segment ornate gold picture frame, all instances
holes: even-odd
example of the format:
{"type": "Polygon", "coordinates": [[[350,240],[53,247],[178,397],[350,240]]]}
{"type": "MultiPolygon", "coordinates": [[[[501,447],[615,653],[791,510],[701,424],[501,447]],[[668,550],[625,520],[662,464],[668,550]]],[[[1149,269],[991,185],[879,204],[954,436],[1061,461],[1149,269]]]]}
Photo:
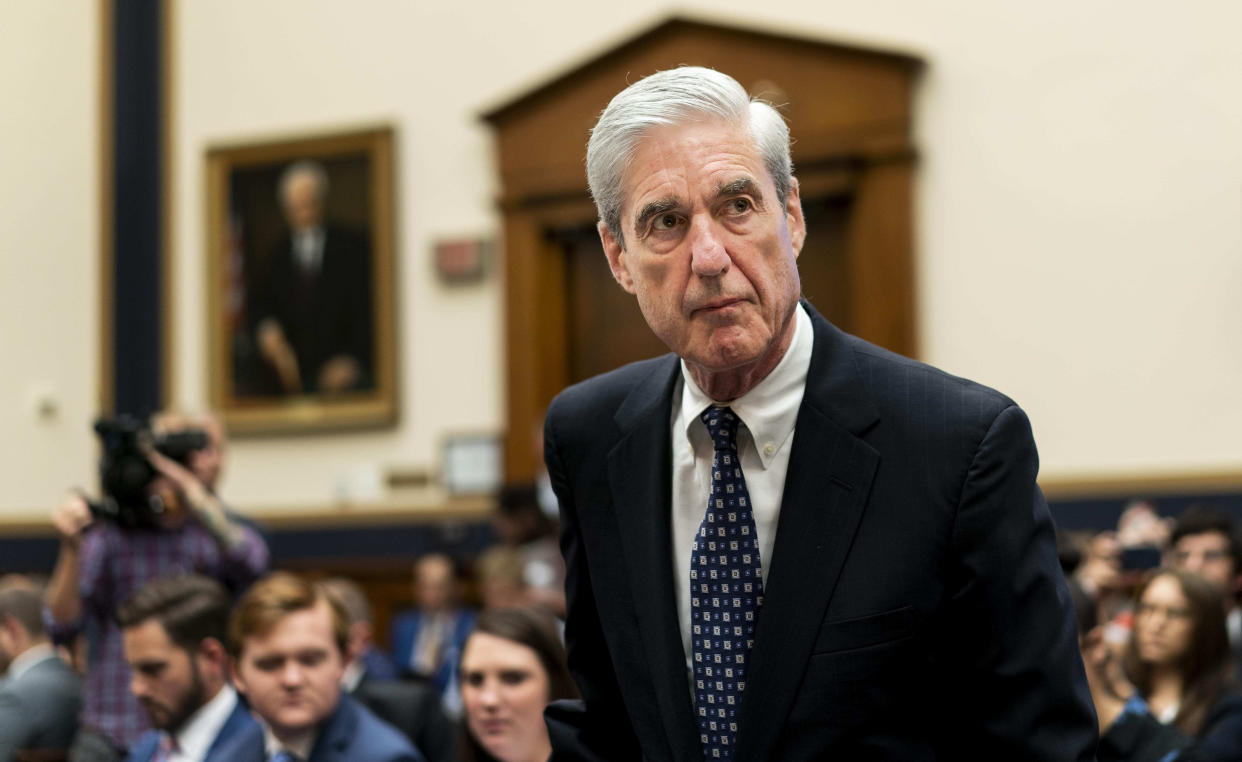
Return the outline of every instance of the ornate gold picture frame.
{"type": "Polygon", "coordinates": [[[397,414],[395,321],[394,317],[393,130],[383,127],[335,134],[211,147],[207,153],[207,237],[210,400],[235,434],[268,434],[393,425],[397,414]]]}

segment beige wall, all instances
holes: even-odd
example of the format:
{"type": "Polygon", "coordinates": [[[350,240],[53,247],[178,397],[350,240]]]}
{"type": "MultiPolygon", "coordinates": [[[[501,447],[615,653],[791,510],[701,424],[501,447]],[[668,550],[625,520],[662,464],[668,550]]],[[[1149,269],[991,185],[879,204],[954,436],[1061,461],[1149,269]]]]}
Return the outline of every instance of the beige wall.
{"type": "MultiPolygon", "coordinates": [[[[1004,390],[1031,412],[1047,478],[1189,469],[1242,470],[1242,407],[1235,399],[1242,377],[1242,162],[1242,46],[1236,45],[1242,6],[1225,0],[1171,6],[1153,2],[1041,3],[773,0],[758,15],[752,2],[680,3],[703,16],[913,52],[930,63],[918,97],[920,164],[917,215],[920,314],[924,359],[1004,390]]],[[[498,234],[493,145],[477,115],[664,17],[668,5],[640,0],[611,8],[566,0],[521,3],[321,2],[218,0],[175,3],[174,242],[177,268],[175,330],[176,402],[193,408],[205,404],[203,153],[216,143],[385,122],[396,127],[401,422],[382,433],[237,441],[224,490],[247,507],[328,503],[349,480],[377,467],[435,468],[445,433],[500,429],[504,418],[500,282],[446,289],[433,277],[429,245],[445,235],[498,234]]],[[[38,108],[0,123],[4,161],[28,162],[34,177],[72,178],[71,182],[0,183],[6,201],[30,210],[22,221],[2,221],[6,345],[45,362],[0,380],[12,440],[47,444],[22,451],[19,472],[39,478],[0,499],[0,510],[23,511],[83,476],[93,389],[93,353],[66,358],[61,346],[94,346],[93,248],[92,20],[29,1],[4,7],[2,30],[44,31],[65,44],[4,53],[46,59],[48,81],[28,97],[38,108]],[[36,425],[25,397],[47,378],[66,402],[56,424],[36,425]],[[15,331],[12,321],[59,297],[69,271],[74,301],[34,330],[15,331]],[[46,148],[31,155],[14,146],[30,141],[46,148]],[[50,260],[27,261],[29,251],[47,252],[50,260]]],[[[10,102],[29,82],[7,65],[0,75],[10,102]]]]}
{"type": "Polygon", "coordinates": [[[0,344],[5,359],[0,374],[0,512],[46,511],[71,486],[92,486],[94,447],[90,427],[97,401],[98,228],[96,114],[98,43],[96,3],[67,3],[20,0],[0,7],[0,184],[0,344]]]}

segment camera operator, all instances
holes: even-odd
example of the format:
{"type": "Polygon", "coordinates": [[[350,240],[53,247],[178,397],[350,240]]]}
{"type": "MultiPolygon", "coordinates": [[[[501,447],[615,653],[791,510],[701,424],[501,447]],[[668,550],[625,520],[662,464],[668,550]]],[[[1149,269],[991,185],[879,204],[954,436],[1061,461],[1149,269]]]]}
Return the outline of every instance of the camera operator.
{"type": "Polygon", "coordinates": [[[60,538],[60,552],[46,593],[47,612],[56,641],[65,643],[84,631],[89,645],[80,730],[69,755],[71,762],[112,762],[123,758],[126,750],[149,726],[148,716],[128,689],[130,674],[124,656],[121,633],[114,616],[117,605],[154,578],[193,572],[218,579],[234,596],[260,576],[268,566],[268,547],[257,531],[225,508],[214,492],[224,451],[223,430],[214,418],[189,419],[166,416],[153,422],[155,433],[166,435],[197,427],[206,432],[206,444],[184,455],[183,464],[157,451],[148,432],[135,436],[139,466],[144,455],[152,476],[145,486],[143,500],[159,508],[146,523],[136,524],[116,519],[102,520],[83,497],[71,494],[52,513],[51,520],[60,538]]]}

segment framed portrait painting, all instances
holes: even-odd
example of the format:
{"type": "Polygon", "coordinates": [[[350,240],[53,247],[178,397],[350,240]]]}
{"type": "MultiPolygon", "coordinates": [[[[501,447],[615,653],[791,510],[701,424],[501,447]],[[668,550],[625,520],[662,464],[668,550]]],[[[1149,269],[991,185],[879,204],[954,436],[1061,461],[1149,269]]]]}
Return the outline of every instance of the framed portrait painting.
{"type": "Polygon", "coordinates": [[[272,433],[391,425],[396,419],[392,149],[392,129],[379,128],[322,136],[213,147],[207,152],[209,381],[211,402],[235,433],[272,433]]]}

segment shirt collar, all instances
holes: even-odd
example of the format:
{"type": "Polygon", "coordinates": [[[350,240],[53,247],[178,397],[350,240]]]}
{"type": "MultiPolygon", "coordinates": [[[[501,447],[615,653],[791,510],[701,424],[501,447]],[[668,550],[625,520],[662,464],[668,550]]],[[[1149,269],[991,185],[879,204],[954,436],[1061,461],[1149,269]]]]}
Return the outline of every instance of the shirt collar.
{"type": "Polygon", "coordinates": [[[353,693],[361,682],[364,676],[366,670],[366,666],[362,658],[353,660],[347,664],[341,679],[341,685],[345,692],[349,693],[353,693]]]}
{"type": "Polygon", "coordinates": [[[43,643],[32,646],[11,660],[7,673],[8,679],[15,680],[27,672],[36,665],[50,658],[58,658],[54,649],[49,644],[43,643]]]}
{"type": "Polygon", "coordinates": [[[177,747],[186,759],[203,759],[237,704],[237,693],[231,685],[225,685],[215,696],[201,707],[185,722],[174,736],[177,747]]]}
{"type": "Polygon", "coordinates": [[[319,724],[293,738],[283,741],[277,739],[267,723],[263,722],[266,755],[269,758],[282,749],[294,754],[299,760],[308,760],[319,735],[319,724]]]}
{"type": "MultiPolygon", "coordinates": [[[[749,432],[764,468],[768,467],[771,461],[790,440],[801,403],[813,348],[813,333],[809,316],[799,302],[795,309],[794,335],[786,352],[775,368],[750,391],[727,404],[742,421],[749,432]]],[[[691,443],[697,440],[696,427],[702,428],[698,417],[707,406],[718,403],[705,394],[694,381],[683,358],[681,362],[683,382],[679,425],[683,427],[691,443]]]]}

